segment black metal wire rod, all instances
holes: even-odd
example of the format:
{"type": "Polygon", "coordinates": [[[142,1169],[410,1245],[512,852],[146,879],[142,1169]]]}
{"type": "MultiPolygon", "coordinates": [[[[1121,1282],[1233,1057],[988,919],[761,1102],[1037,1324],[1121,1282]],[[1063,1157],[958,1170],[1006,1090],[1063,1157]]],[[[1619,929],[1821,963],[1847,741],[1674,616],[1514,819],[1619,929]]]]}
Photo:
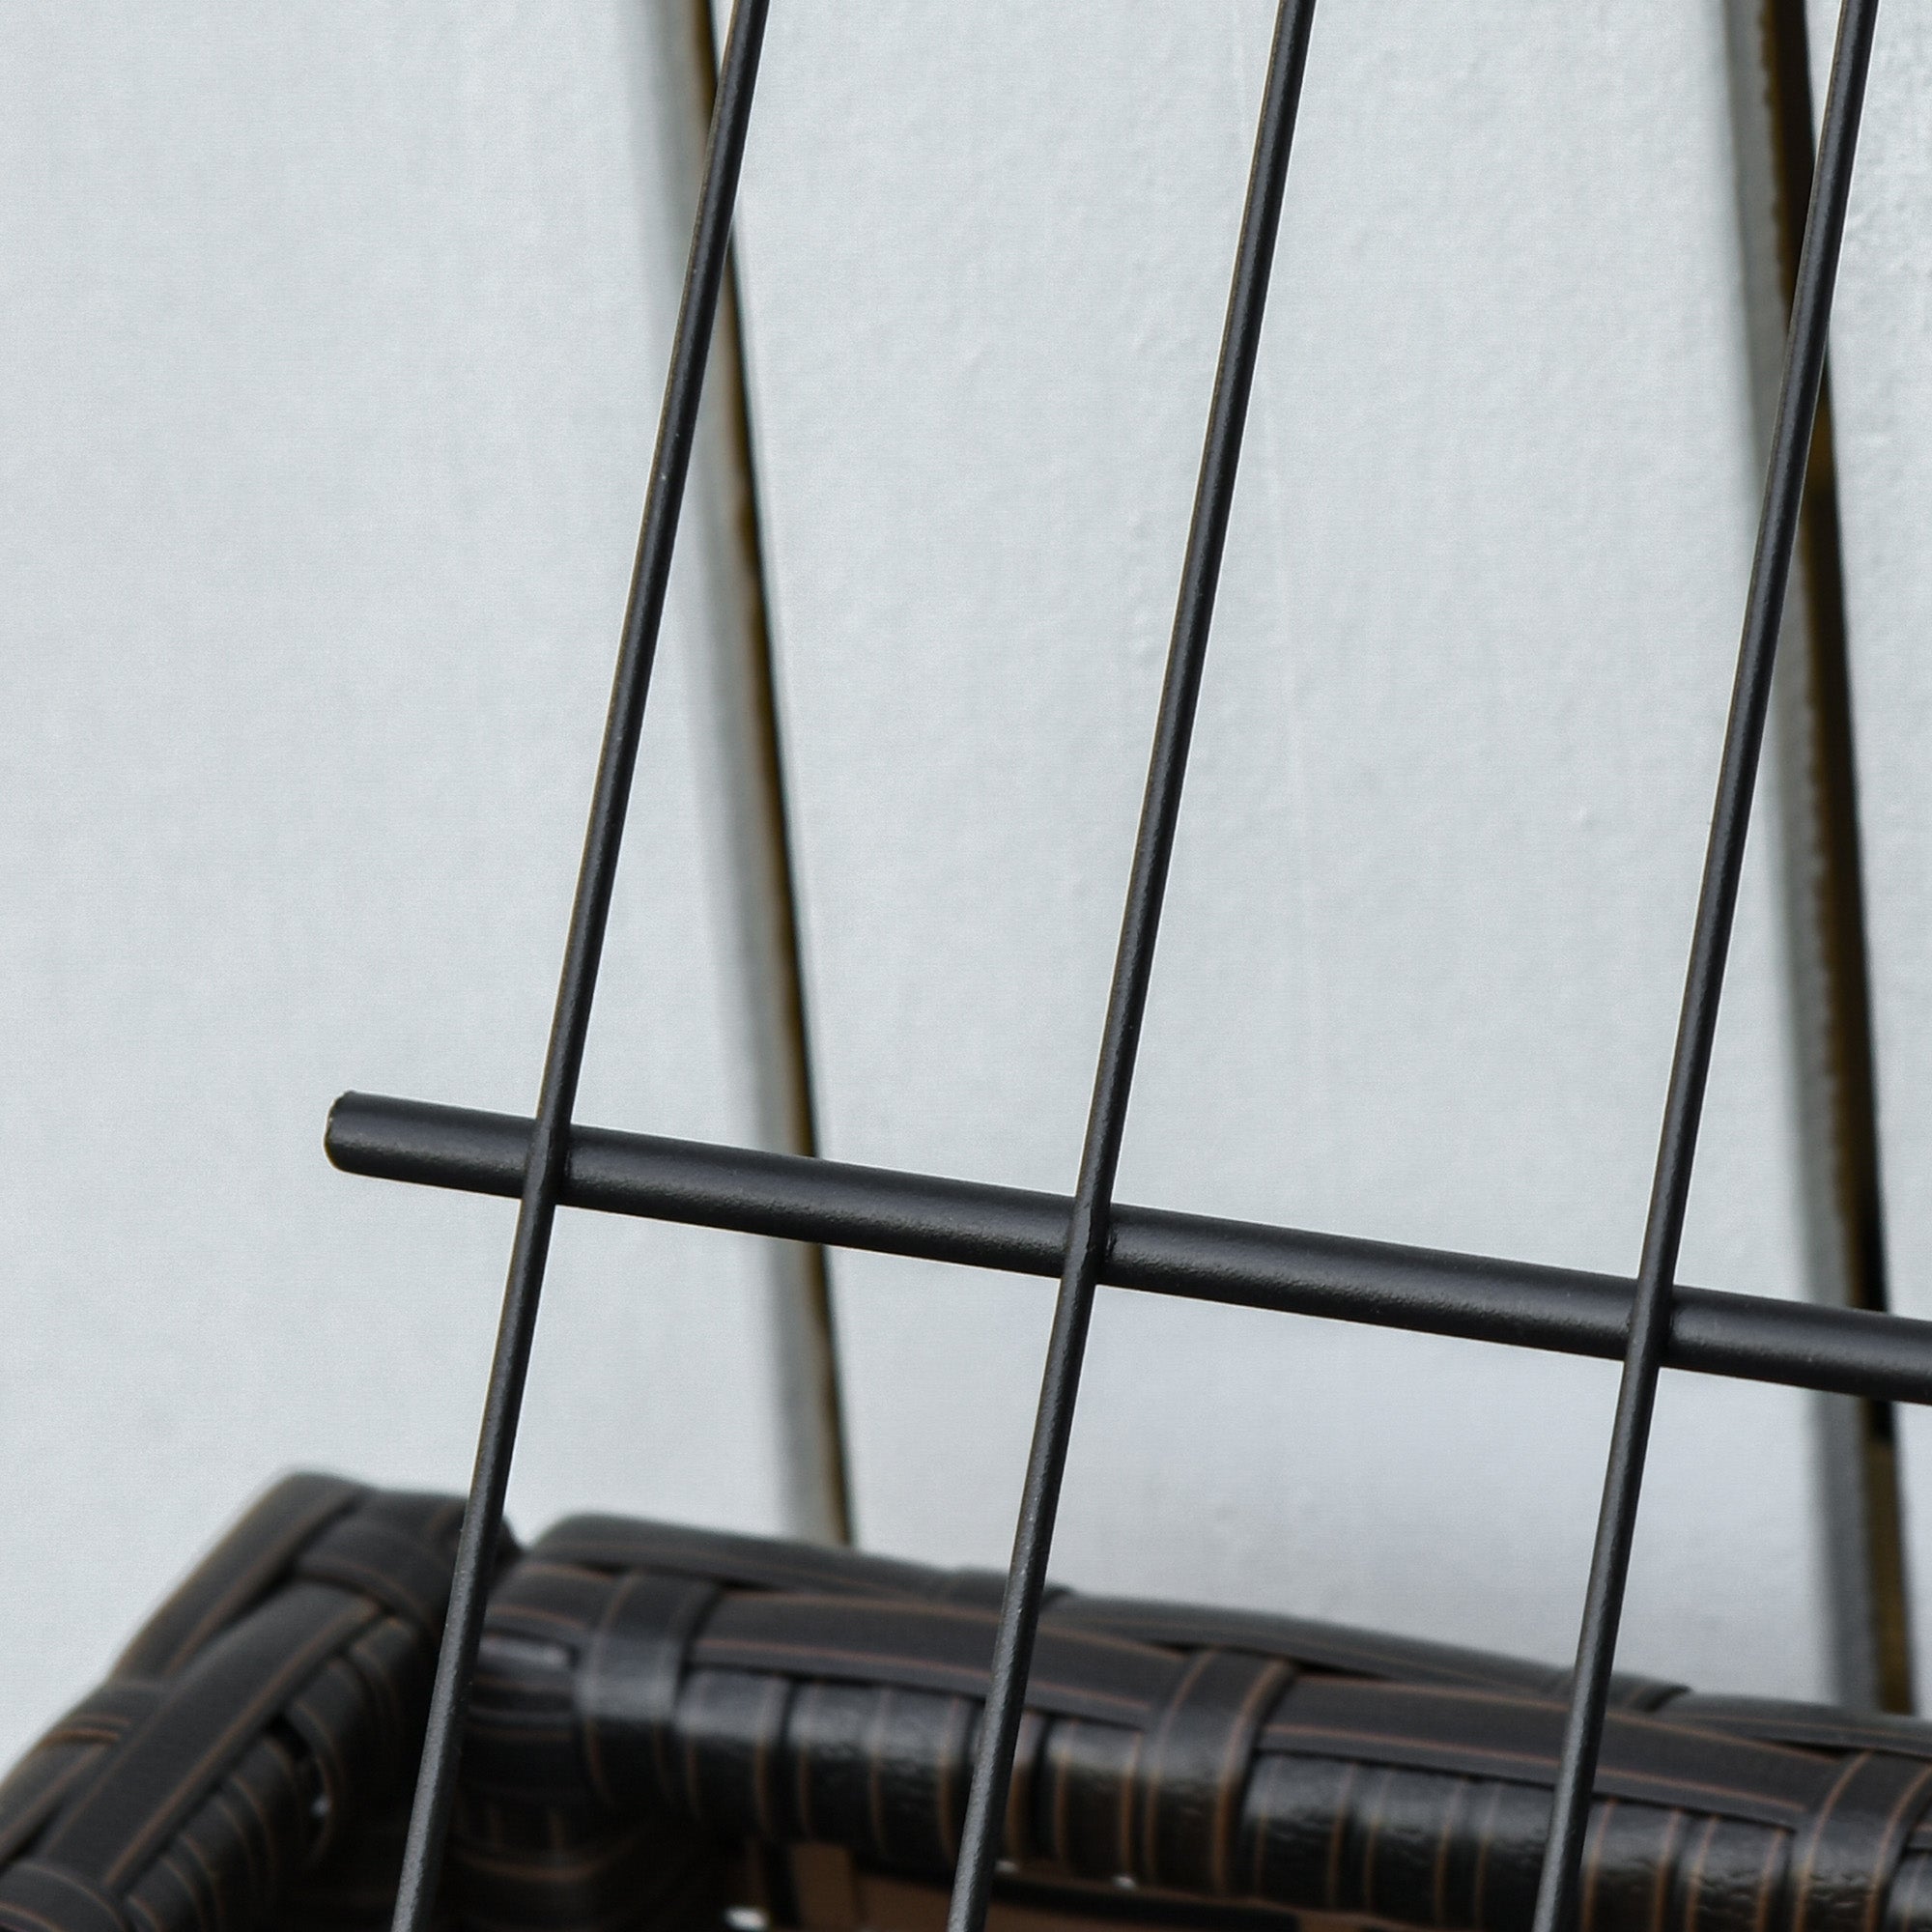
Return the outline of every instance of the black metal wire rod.
{"type": "MultiPolygon", "coordinates": [[[[1612,1360],[1624,1355],[1635,1285],[1628,1278],[1116,1204],[1098,1280],[1122,1289],[1612,1360]]],[[[559,1205],[1051,1278],[1061,1273],[1072,1201],[1066,1196],[811,1158],[577,1126],[570,1133],[559,1205]]],[[[1932,1321],[1739,1293],[1678,1288],[1663,1360],[1677,1370],[1899,1401],[1932,1403],[1932,1321]]],[[[337,1168],[357,1175],[511,1198],[521,1195],[532,1127],[529,1119],[350,1093],[332,1108],[325,1147],[337,1168]]]]}
{"type": "Polygon", "coordinates": [[[494,1561],[578,1086],[680,510],[696,433],[710,338],[728,257],[730,227],[769,0],[736,0],[723,60],[640,531],[526,1165],[514,1241],[399,1884],[394,1932],[424,1932],[431,1913],[453,1797],[465,1706],[494,1561]]]}
{"type": "Polygon", "coordinates": [[[983,1932],[1089,1324],[1108,1236],[1110,1207],[1257,356],[1315,0],[1280,0],[1150,764],[1042,1381],[948,1915],[950,1932],[983,1932]]]}
{"type": "Polygon", "coordinates": [[[1844,0],[1789,327],[1785,363],[1714,808],[1577,1651],[1577,1660],[1534,1918],[1534,1932],[1568,1932],[1575,1920],[1581,1857],[1657,1388],[1671,1323],[1673,1289],[1781,621],[1826,354],[1830,317],[1878,0],[1844,0]]]}

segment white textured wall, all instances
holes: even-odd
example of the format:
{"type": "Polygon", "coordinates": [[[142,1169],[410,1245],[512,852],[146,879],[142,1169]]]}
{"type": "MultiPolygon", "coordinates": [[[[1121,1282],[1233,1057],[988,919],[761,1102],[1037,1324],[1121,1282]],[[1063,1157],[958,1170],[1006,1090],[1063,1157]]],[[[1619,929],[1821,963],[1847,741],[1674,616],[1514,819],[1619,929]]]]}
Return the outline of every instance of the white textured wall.
{"type": "MultiPolygon", "coordinates": [[[[1395,8],[1335,0],[1318,14],[1269,323],[1122,1185],[1122,1197],[1609,1269],[1634,1264],[1755,513],[1756,483],[1722,9],[1395,8]]],[[[1071,1185],[1222,307],[1271,10],[1256,4],[838,8],[781,8],[771,32],[744,224],[753,361],[827,1151],[1037,1185],[1071,1185]]],[[[1114,1296],[1099,1309],[1059,1551],[1069,1578],[1268,1602],[1563,1657],[1571,1649],[1609,1417],[1613,1372],[1452,1344],[1114,1296]]],[[[1629,1662],[1711,1683],[1806,1692],[1826,1683],[1806,1405],[1799,1396],[1672,1379],[1664,1390],[1625,1650],[1629,1662]]],[[[1008,1546],[1050,1291],[857,1257],[838,1268],[862,1532],[889,1547],[998,1560],[1008,1546]]],[[[1687,1279],[1785,1294],[1801,1289],[1784,978],[1762,828],[1753,854],[1684,1265],[1687,1279]]]]}
{"type": "MultiPolygon", "coordinates": [[[[52,0],[17,11],[0,78],[0,1754],[90,1681],[146,1604],[253,1486],[296,1463],[449,1485],[466,1477],[512,1209],[336,1177],[318,1149],[327,1101],[347,1085],[524,1110],[532,1102],[680,263],[671,0],[186,6],[52,0]]],[[[1627,0],[1605,10],[1323,0],[1122,1191],[1129,1198],[1605,1268],[1634,1266],[1754,515],[1754,421],[1723,6],[1627,0]]],[[[1208,385],[1268,22],[1261,0],[1006,0],[970,9],[781,0],[747,171],[742,254],[821,1122],[830,1153],[1065,1188],[1071,1180],[1208,385]]],[[[1096,1324],[1061,1548],[1069,1579],[1241,1599],[1562,1656],[1570,1648],[1611,1402],[1608,1368],[1109,1295],[1096,1324]]],[[[572,1219],[558,1241],[512,1509],[524,1524],[595,1501],[766,1528],[800,1521],[779,1271],[748,1242],[572,1219]]],[[[1898,1299],[1914,1307],[1913,1068],[1932,993],[1912,934],[1928,904],[1913,556],[1925,473],[1922,27],[1889,10],[1837,350],[1898,1299]]],[[[767,1132],[734,790],[715,570],[687,567],[663,657],[582,1117],[734,1140],[767,1132]]],[[[1809,1407],[1796,1395],[1670,1378],[1663,1394],[1625,1660],[1709,1685],[1807,1692],[1830,1681],[1809,1407]]],[[[1008,1543],[1051,1290],[882,1259],[839,1258],[838,1303],[862,1536],[883,1548],[997,1562],[1008,1543]]],[[[1775,811],[1756,834],[1684,1273],[1711,1286],[1804,1291],[1775,811]]]]}
{"type": "MultiPolygon", "coordinates": [[[[346,1085],[528,1111],[534,1093],[628,571],[687,221],[665,191],[666,36],[622,5],[149,7],[62,2],[14,12],[0,81],[0,1758],[92,1681],[151,1600],[256,1486],[292,1463],[446,1487],[466,1483],[514,1209],[339,1177],[319,1146],[327,1105],[346,1085]]],[[[765,1261],[749,1241],[574,1218],[559,1233],[511,1510],[528,1527],[586,1499],[771,1529],[789,1521],[765,1261]]],[[[582,1104],[590,1116],[733,1139],[755,1132],[714,728],[689,595],[669,624],[582,1104]]]]}
{"type": "MultiPolygon", "coordinates": [[[[1927,77],[1932,77],[1932,20],[1918,7],[1882,9],[1834,316],[1833,364],[1869,938],[1888,1257],[1892,1306],[1918,1318],[1932,1314],[1932,151],[1928,151],[1927,77]]],[[[1923,1408],[1904,1415],[1902,1477],[1922,1703],[1932,1643],[1932,1427],[1923,1408]]],[[[1833,10],[1812,7],[1817,97],[1822,106],[1833,10]]]]}

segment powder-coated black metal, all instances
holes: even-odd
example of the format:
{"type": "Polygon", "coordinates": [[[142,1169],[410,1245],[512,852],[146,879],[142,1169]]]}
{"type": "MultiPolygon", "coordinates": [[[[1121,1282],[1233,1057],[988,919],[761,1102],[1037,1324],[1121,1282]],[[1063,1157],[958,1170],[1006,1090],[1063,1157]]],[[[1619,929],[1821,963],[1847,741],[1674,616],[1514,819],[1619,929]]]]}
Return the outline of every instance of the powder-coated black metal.
{"type": "MultiPolygon", "coordinates": [[[[1830,361],[1821,380],[1796,549],[1793,593],[1803,598],[1781,676],[1800,685],[1792,747],[1805,779],[1800,792],[1807,836],[1794,852],[1797,909],[1816,935],[1796,1015],[1811,1034],[1810,1155],[1830,1180],[1830,1213],[1819,1221],[1846,1304],[1856,1308],[1889,1309],[1883,1171],[1845,567],[1836,470],[1830,361]]],[[[1917,1708],[1896,1420],[1891,1404],[1864,1400],[1824,1423],[1835,1502],[1829,1506],[1832,1563],[1855,1565],[1853,1586],[1838,1600],[1845,1678],[1882,1710],[1908,1715],[1917,1708]]],[[[1766,0],[1762,12],[1779,280],[1786,304],[1795,293],[1804,216],[1810,201],[1818,134],[1805,0],[1766,0]]]]}
{"type": "Polygon", "coordinates": [[[1625,1363],[1537,1915],[1537,1932],[1568,1932],[1659,1370],[1665,1365],[1908,1402],[1932,1402],[1932,1322],[1678,1288],[1673,1282],[1800,504],[1877,0],[1845,0],[1795,297],[1782,389],[1639,1273],[1634,1281],[1132,1208],[1111,1198],[1258,343],[1314,0],[1281,0],[1215,389],[1076,1194],[1070,1199],[835,1163],[572,1128],[571,1116],[769,0],[737,0],[537,1117],[531,1121],[345,1094],[331,1117],[328,1151],[353,1171],[523,1198],[396,1920],[398,1932],[419,1932],[441,1847],[467,1674],[474,1659],[480,1581],[498,1525],[554,1212],[563,1204],[1059,1276],[1062,1279],[952,1902],[950,1932],[981,1932],[1086,1336],[1097,1283],[1605,1357],[1625,1363]]]}
{"type": "Polygon", "coordinates": [[[709,342],[727,264],[731,220],[769,0],[736,0],[724,51],[638,549],[524,1182],[517,1226],[393,1920],[395,1932],[424,1932],[432,1908],[454,1789],[465,1702],[482,1624],[483,1589],[497,1540],[534,1329],[680,511],[696,427],[709,342]]]}
{"type": "MultiPolygon", "coordinates": [[[[1635,1287],[1630,1278],[1115,1204],[1098,1281],[1135,1291],[1612,1360],[1624,1356],[1635,1287]]],[[[1061,1273],[1072,1203],[1066,1196],[751,1150],[575,1126],[569,1136],[559,1205],[1045,1277],[1061,1273]]],[[[1680,1286],[1674,1295],[1663,1363],[1678,1370],[1905,1402],[1932,1403],[1932,1321],[1680,1286]]],[[[512,1198],[521,1194],[532,1127],[528,1119],[350,1093],[332,1108],[325,1145],[334,1165],[351,1174],[512,1198]]]]}
{"type": "Polygon", "coordinates": [[[1534,1920],[1535,1932],[1568,1932],[1574,1920],[1582,1850],[1656,1393],[1670,1323],[1674,1277],[1690,1189],[1774,668],[1827,348],[1829,323],[1878,0],[1844,0],[1787,338],[1786,357],[1700,894],[1578,1645],[1577,1667],[1534,1920]]]}
{"type": "Polygon", "coordinates": [[[1315,0],[1280,0],[1149,771],[1066,1241],[1065,1251],[950,1904],[949,1932],[982,1932],[999,1844],[1069,1437],[1083,1352],[1107,1239],[1110,1208],[1257,357],[1315,0]]]}

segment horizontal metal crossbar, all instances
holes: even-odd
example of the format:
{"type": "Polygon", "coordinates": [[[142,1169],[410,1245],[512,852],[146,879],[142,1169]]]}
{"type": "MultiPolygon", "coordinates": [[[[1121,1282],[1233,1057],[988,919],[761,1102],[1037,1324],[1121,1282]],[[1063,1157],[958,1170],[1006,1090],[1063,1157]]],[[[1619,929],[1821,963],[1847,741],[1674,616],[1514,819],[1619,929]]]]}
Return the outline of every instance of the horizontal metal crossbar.
{"type": "Polygon", "coordinates": [[[727,267],[731,220],[770,0],[733,0],[633,581],[535,1118],[529,1120],[362,1095],[343,1095],[331,1114],[326,1145],[343,1170],[515,1198],[522,1202],[404,1860],[395,1932],[425,1932],[454,1790],[469,1676],[476,1654],[554,1215],[559,1205],[1061,1278],[959,1848],[948,1932],[983,1932],[1094,1292],[1099,1284],[1625,1361],[1535,1912],[1535,1932],[1570,1932],[1660,1369],[1664,1365],[1854,1395],[1932,1404],[1932,1324],[1873,1313],[1679,1288],[1675,1280],[1769,700],[1825,362],[1833,288],[1878,0],[1845,0],[1796,275],[1777,414],[1642,1249],[1636,1280],[1122,1206],[1112,1200],[1277,239],[1316,0],[1280,0],[1076,1188],[1070,1197],[820,1160],[577,1127],[572,1120],[706,365],[727,267]]]}
{"type": "MultiPolygon", "coordinates": [[[[1198,1300],[1335,1319],[1596,1358],[1623,1357],[1635,1287],[1630,1278],[1117,1204],[1098,1278],[1111,1286],[1198,1300]]],[[[559,1201],[570,1207],[1047,1277],[1061,1274],[1071,1204],[1067,1196],[752,1150],[578,1126],[571,1128],[559,1201]]],[[[1932,1321],[1734,1293],[1678,1288],[1662,1359],[1678,1370],[1918,1404],[1932,1403],[1932,1321]]],[[[354,1174],[510,1198],[521,1196],[531,1133],[529,1119],[351,1092],[332,1107],[324,1143],[334,1166],[354,1174]]]]}

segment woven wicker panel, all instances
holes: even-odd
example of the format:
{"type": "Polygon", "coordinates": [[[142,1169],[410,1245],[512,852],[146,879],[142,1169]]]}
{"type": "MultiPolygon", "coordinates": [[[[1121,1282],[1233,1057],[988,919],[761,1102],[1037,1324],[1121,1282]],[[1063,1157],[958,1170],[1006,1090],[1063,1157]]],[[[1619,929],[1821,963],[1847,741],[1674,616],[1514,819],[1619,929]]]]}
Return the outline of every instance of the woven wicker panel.
{"type": "MultiPolygon", "coordinates": [[[[701,1846],[759,1876],[750,1894],[780,1923],[919,1932],[956,1849],[994,1628],[999,1579],[604,1519],[563,1523],[501,1581],[492,1603],[469,1735],[456,1859],[475,1873],[518,1870],[517,1835],[569,1844],[573,1892],[533,1881],[498,1925],[656,1924],[701,1846]],[[614,1849],[649,1831],[685,1862],[641,1887],[614,1849]],[[817,1906],[797,1897],[795,1846],[833,1848],[814,1863],[817,1906]]],[[[1206,1924],[1198,1908],[1497,1932],[1528,1927],[1563,1719],[1562,1677],[1545,1666],[1281,1618],[1057,1595],[1044,1611],[1005,1833],[1007,1913],[1206,1924]]],[[[1932,1932],[1932,1726],[1747,1700],[1694,1697],[1667,1683],[1623,1678],[1606,1729],[1586,1860],[1582,1932],[1932,1932]]]]}
{"type": "Polygon", "coordinates": [[[246,1932],[261,1925],[333,1928],[384,1924],[462,1511],[459,1499],[378,1492],[326,1476],[289,1477],[261,1499],[144,1627],[100,1687],[57,1723],[0,1787],[0,1927],[6,1932],[246,1932]]]}

